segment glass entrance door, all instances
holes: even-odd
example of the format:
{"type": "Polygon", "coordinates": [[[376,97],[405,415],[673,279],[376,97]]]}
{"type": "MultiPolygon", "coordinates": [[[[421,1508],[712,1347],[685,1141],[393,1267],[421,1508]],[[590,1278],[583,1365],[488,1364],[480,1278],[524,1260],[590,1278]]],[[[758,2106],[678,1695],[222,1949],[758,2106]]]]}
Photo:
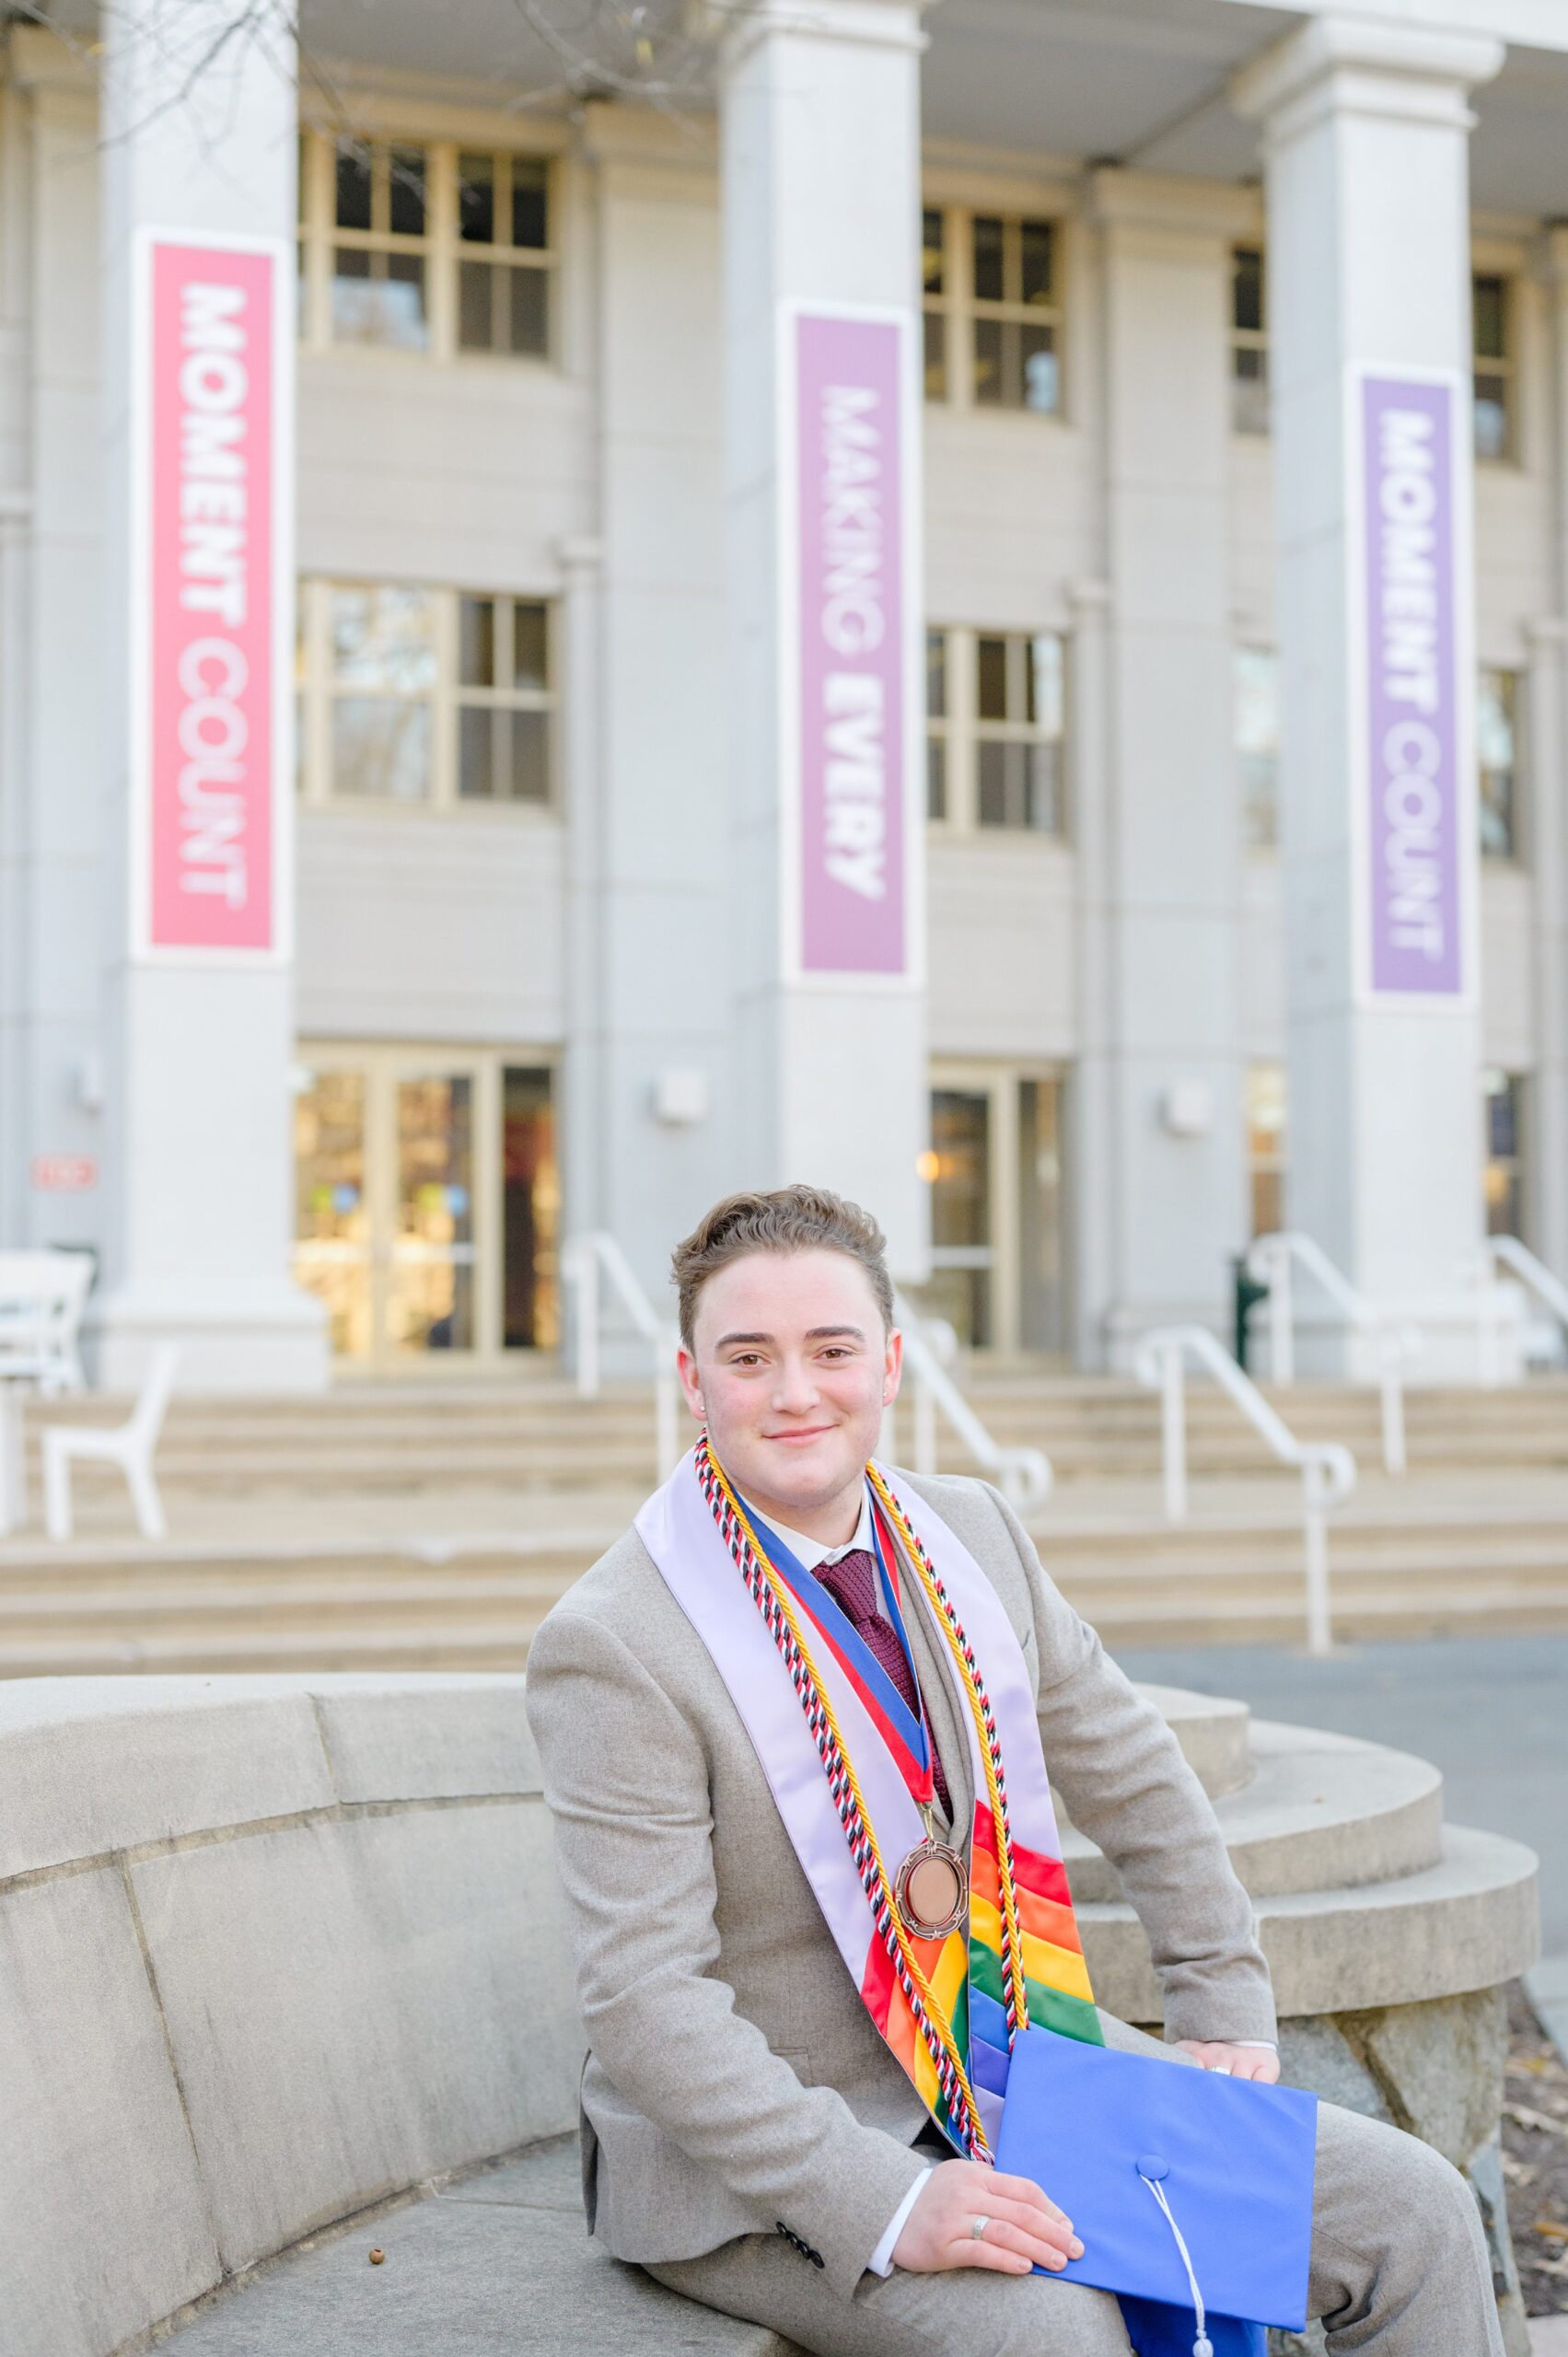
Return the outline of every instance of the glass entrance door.
{"type": "Polygon", "coordinates": [[[976,1063],[937,1066],[931,1097],[931,1145],[926,1163],[932,1191],[933,1278],[918,1297],[927,1313],[948,1319],[966,1346],[1000,1353],[1063,1353],[1069,1346],[1063,1183],[1062,1081],[1057,1074],[976,1063]]]}
{"type": "Polygon", "coordinates": [[[512,1351],[555,1347],[559,1334],[556,1258],[559,1212],[551,1069],[541,1062],[496,1052],[323,1042],[305,1046],[296,1093],[296,1278],[328,1306],[333,1352],[345,1362],[388,1372],[495,1364],[512,1351]]]}

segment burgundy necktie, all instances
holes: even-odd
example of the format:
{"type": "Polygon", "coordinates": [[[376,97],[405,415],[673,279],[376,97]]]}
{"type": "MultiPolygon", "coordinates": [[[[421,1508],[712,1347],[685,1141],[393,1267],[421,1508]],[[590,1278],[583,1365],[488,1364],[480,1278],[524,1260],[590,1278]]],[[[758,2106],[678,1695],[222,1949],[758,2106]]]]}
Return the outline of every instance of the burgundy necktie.
{"type": "MultiPolygon", "coordinates": [[[[895,1630],[878,1608],[877,1572],[874,1556],[866,1550],[852,1550],[835,1564],[819,1564],[817,1575],[891,1680],[912,1717],[919,1721],[922,1707],[913,1675],[895,1630]]],[[[933,1736],[931,1741],[935,1789],[944,1810],[950,1814],[947,1785],[933,1736]]]]}

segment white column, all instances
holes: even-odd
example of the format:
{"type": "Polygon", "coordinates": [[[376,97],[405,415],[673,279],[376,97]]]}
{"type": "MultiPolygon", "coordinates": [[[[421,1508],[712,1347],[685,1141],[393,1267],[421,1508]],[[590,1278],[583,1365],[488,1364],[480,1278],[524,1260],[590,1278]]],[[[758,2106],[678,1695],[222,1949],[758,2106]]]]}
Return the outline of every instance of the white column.
{"type": "Polygon", "coordinates": [[[105,677],[103,775],[109,918],[105,1294],[96,1325],[99,1379],[116,1387],[134,1379],[154,1339],[179,1341],[188,1386],[241,1391],[315,1387],[327,1379],[321,1312],[287,1277],[292,1213],[292,398],[296,119],[288,57],[234,29],[226,0],[133,0],[108,19],[103,66],[105,677]]]}
{"type": "MultiPolygon", "coordinates": [[[[1501,41],[1325,15],[1285,36],[1237,78],[1235,103],[1265,127],[1278,543],[1282,726],[1281,784],[1289,1074],[1289,1214],[1369,1296],[1424,1303],[1428,1373],[1469,1371],[1469,1334],[1454,1287],[1481,1235],[1471,505],[1467,92],[1501,65],[1501,41]]],[[[1325,1329],[1304,1363],[1329,1371],[1348,1362],[1339,1329],[1325,1329]]]]}
{"type": "Polygon", "coordinates": [[[1243,1239],[1243,1149],[1236,974],[1240,848],[1235,775],[1227,517],[1229,494],[1228,302],[1231,213],[1224,195],[1159,177],[1106,168],[1094,173],[1087,195],[1099,258],[1105,453],[1104,529],[1109,597],[1104,661],[1109,707],[1098,807],[1082,810],[1084,1029],[1080,1093],[1093,1125],[1078,1217],[1093,1188],[1096,1253],[1084,1256],[1079,1326],[1087,1364],[1125,1366],[1137,1336],[1152,1325],[1192,1319],[1225,1330],[1228,1253],[1243,1239]]]}
{"type": "Polygon", "coordinates": [[[731,623],[729,776],[738,847],[730,943],[739,983],[739,1175],[756,1186],[801,1179],[835,1187],[863,1202],[886,1227],[895,1272],[918,1279],[927,1263],[927,1202],[916,1167],[928,1130],[924,997],[919,324],[919,8],[906,0],[763,0],[738,20],[723,76],[721,120],[726,350],[726,496],[731,623]]]}
{"type": "Polygon", "coordinates": [[[1527,1147],[1530,1165],[1530,1205],[1535,1248],[1554,1271],[1568,1276],[1568,643],[1562,617],[1568,616],[1568,228],[1558,226],[1545,232],[1539,261],[1549,296],[1551,403],[1551,461],[1555,492],[1554,534],[1557,615],[1539,620],[1527,633],[1529,654],[1524,738],[1527,778],[1525,821],[1536,919],[1536,1066],[1527,1147]]]}

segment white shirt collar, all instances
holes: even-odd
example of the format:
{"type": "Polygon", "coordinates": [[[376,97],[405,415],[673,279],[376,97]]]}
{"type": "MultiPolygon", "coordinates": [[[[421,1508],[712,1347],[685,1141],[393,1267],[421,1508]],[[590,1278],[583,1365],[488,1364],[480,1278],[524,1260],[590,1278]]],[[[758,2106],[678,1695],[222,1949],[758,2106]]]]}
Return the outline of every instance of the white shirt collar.
{"type": "MultiPolygon", "coordinates": [[[[844,1556],[856,1549],[874,1553],[869,1489],[864,1489],[859,1521],[851,1539],[836,1547],[830,1547],[778,1523],[769,1526],[806,1570],[815,1572],[824,1565],[836,1564],[844,1556]]],[[[742,1499],[750,1510],[750,1501],[742,1499]]]]}

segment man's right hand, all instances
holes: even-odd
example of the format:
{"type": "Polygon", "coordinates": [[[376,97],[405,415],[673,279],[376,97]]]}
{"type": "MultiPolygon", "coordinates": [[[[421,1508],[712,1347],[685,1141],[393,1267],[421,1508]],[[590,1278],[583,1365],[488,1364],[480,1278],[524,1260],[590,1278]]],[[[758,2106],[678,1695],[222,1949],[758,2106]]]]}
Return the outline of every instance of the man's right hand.
{"type": "Polygon", "coordinates": [[[1022,2275],[1037,2263],[1056,2271],[1083,2252],[1067,2217],[1032,2181],[970,2161],[956,2159],[934,2166],[892,2250],[894,2265],[912,2271],[930,2272],[976,2267],[1022,2275]],[[973,2226],[980,2216],[988,2220],[982,2237],[976,2238],[973,2226]]]}

